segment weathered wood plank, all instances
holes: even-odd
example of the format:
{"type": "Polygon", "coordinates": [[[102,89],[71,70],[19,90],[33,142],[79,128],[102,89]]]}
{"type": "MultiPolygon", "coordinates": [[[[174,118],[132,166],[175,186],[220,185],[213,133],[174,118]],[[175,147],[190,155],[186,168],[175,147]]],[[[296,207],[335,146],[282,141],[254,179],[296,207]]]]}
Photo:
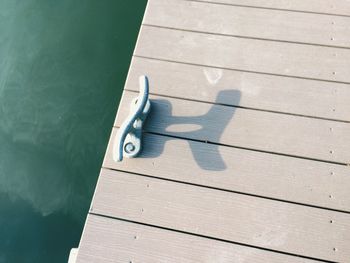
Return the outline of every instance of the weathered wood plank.
{"type": "MultiPolygon", "coordinates": [[[[152,110],[145,127],[146,131],[193,139],[218,143],[259,150],[330,161],[346,164],[350,163],[350,123],[346,123],[303,117],[231,107],[157,96],[150,96],[152,103],[152,110]]],[[[130,91],[124,91],[117,116],[115,126],[119,126],[129,113],[129,106],[132,100],[137,94],[130,91]]],[[[233,96],[240,97],[239,91],[234,90],[223,90],[219,92],[218,97],[233,96]]]]}
{"type": "Polygon", "coordinates": [[[138,77],[145,74],[149,77],[151,86],[151,92],[155,94],[210,102],[215,103],[288,113],[312,116],[339,120],[350,121],[350,85],[337,83],[284,77],[228,70],[199,66],[175,63],[144,58],[134,57],[130,69],[125,89],[130,90],[138,91],[138,77]],[[228,96],[217,97],[217,94],[223,89],[233,89],[238,91],[241,95],[239,100],[233,96],[228,96]]]}
{"type": "Polygon", "coordinates": [[[347,0],[307,0],[309,1],[301,0],[195,0],[201,2],[207,2],[228,4],[249,6],[275,9],[280,9],[290,11],[310,12],[319,13],[338,15],[350,16],[350,2],[347,0]]]}
{"type": "Polygon", "coordinates": [[[152,0],[149,3],[143,24],[189,30],[254,38],[285,41],[344,47],[350,48],[350,17],[337,17],[314,14],[262,9],[250,8],[235,6],[219,5],[203,2],[197,2],[178,0],[152,0]]]}
{"type": "Polygon", "coordinates": [[[214,240],[210,239],[142,225],[112,219],[94,215],[88,215],[81,246],[77,263],[104,263],[108,262],[119,263],[140,262],[144,263],[165,262],[171,263],[218,262],[231,262],[278,263],[282,262],[287,263],[306,263],[319,262],[311,260],[262,250],[214,240]]]}
{"type": "Polygon", "coordinates": [[[238,38],[227,36],[190,32],[147,26],[142,26],[137,45],[134,53],[135,55],[168,60],[199,64],[223,68],[237,69],[241,70],[307,78],[343,82],[350,83],[350,50],[346,49],[278,42],[262,40],[238,38]]]}
{"type": "Polygon", "coordinates": [[[350,257],[350,215],[346,214],[275,201],[188,185],[108,170],[102,169],[93,202],[92,207],[94,213],[115,217],[188,232],[256,246],[320,259],[346,262],[350,257]]]}
{"type": "Polygon", "coordinates": [[[310,205],[346,211],[350,212],[350,194],[349,190],[350,180],[350,168],[345,166],[329,164],[325,163],[239,149],[171,138],[157,135],[145,134],[143,141],[143,151],[137,159],[127,159],[117,163],[113,161],[113,144],[117,129],[113,129],[110,141],[104,161],[103,167],[120,170],[184,182],[255,195],[310,205]],[[174,166],[174,161],[179,164],[174,166]]]}

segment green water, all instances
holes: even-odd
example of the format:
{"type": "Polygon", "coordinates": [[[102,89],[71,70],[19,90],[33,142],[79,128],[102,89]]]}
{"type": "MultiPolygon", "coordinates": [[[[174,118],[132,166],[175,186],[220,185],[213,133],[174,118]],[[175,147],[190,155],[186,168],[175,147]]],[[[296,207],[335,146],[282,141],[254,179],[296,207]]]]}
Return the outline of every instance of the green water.
{"type": "Polygon", "coordinates": [[[66,262],[71,247],[77,247],[99,171],[129,65],[145,6],[146,0],[129,1],[117,0],[86,0],[82,1],[66,0],[0,0],[0,263],[35,262],[66,262]]]}

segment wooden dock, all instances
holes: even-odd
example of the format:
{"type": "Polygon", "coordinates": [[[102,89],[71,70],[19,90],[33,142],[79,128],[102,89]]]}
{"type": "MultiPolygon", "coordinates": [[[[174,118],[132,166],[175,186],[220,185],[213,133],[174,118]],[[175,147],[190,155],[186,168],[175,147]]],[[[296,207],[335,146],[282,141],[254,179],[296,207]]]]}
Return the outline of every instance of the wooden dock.
{"type": "Polygon", "coordinates": [[[298,262],[350,262],[350,1],[344,0],[190,0],[149,0],[120,105],[76,258],[78,263],[107,262],[145,263],[164,262],[252,262],[257,263],[298,262]],[[141,74],[149,76],[152,108],[144,128],[143,151],[139,158],[125,159],[118,164],[112,160],[112,147],[116,132],[129,113],[131,100],[138,96],[138,79],[141,74]]]}

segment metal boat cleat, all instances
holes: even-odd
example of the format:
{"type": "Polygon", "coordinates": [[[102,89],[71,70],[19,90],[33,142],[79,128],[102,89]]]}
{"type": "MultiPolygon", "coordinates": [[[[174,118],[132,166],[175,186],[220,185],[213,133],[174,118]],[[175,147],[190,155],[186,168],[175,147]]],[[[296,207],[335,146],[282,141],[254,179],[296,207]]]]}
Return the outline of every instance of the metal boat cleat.
{"type": "Polygon", "coordinates": [[[133,100],[130,106],[130,113],[126,120],[122,124],[117,133],[114,141],[113,150],[113,157],[114,161],[118,162],[123,160],[123,156],[130,158],[136,157],[140,153],[141,149],[142,127],[145,120],[147,116],[150,111],[151,104],[149,100],[149,84],[147,76],[140,76],[139,80],[140,90],[139,96],[133,100]]]}

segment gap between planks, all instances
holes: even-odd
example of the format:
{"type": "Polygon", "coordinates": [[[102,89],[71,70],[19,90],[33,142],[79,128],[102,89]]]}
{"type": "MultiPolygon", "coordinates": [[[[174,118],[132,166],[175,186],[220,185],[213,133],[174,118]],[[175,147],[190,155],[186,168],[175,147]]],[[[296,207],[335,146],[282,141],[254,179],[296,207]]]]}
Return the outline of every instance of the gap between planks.
{"type": "Polygon", "coordinates": [[[348,191],[350,180],[348,167],[293,158],[215,145],[199,142],[170,138],[168,136],[149,133],[144,134],[144,150],[140,155],[138,160],[126,159],[121,163],[113,162],[113,144],[117,129],[114,127],[103,163],[103,168],[128,172],[143,176],[153,177],[225,191],[249,195],[261,198],[330,210],[346,213],[350,213],[350,195],[348,191]],[[174,166],[172,160],[176,160],[181,163],[181,167],[174,166]]]}
{"type": "MultiPolygon", "coordinates": [[[[255,37],[251,37],[239,35],[226,34],[222,33],[215,33],[207,31],[196,30],[186,29],[182,28],[165,26],[152,24],[150,23],[143,23],[142,26],[153,27],[157,28],[173,30],[187,32],[191,33],[195,33],[211,35],[227,37],[246,39],[249,40],[249,39],[253,40],[268,41],[280,43],[302,45],[320,47],[341,49],[348,50],[350,49],[350,47],[344,46],[327,45],[323,44],[319,44],[303,42],[292,41],[273,39],[255,37]]],[[[183,1],[187,1],[185,0],[180,0],[183,1]]]]}
{"type": "Polygon", "coordinates": [[[92,212],[109,216],[161,227],[183,231],[191,233],[267,249],[312,258],[334,261],[343,261],[349,258],[348,242],[350,241],[349,222],[349,215],[330,211],[278,202],[198,187],[191,186],[152,178],[146,178],[122,172],[118,172],[102,169],[92,207],[92,212]],[[175,191],[176,195],[169,195],[175,191]],[[232,228],[232,226],[239,226],[239,228],[232,228]]]}
{"type": "MultiPolygon", "coordinates": [[[[347,165],[349,161],[350,152],[348,150],[349,144],[346,138],[350,136],[350,125],[346,123],[307,118],[305,122],[302,117],[250,110],[212,104],[202,103],[170,98],[166,100],[161,96],[151,96],[153,109],[145,127],[145,131],[176,136],[248,149],[253,149],[261,151],[318,160],[347,165]],[[190,125],[194,126],[189,131],[190,125]]],[[[135,92],[124,91],[114,126],[119,126],[129,113],[128,105],[135,96],[135,92]]]]}
{"type": "Polygon", "coordinates": [[[201,33],[242,38],[263,40],[306,45],[310,45],[350,49],[350,18],[321,16],[317,15],[294,13],[288,13],[271,10],[270,11],[233,6],[227,7],[200,2],[195,2],[180,0],[152,0],[149,3],[143,24],[144,25],[201,33]]]}
{"type": "Polygon", "coordinates": [[[211,68],[224,70],[238,72],[248,73],[260,75],[273,76],[291,79],[295,79],[306,80],[323,82],[328,83],[342,84],[349,85],[350,83],[350,82],[346,82],[331,80],[314,78],[295,76],[280,74],[271,73],[255,71],[247,70],[242,69],[225,67],[212,65],[202,64],[198,63],[188,62],[172,59],[167,59],[161,58],[142,55],[133,54],[134,59],[135,58],[142,58],[152,60],[181,64],[183,65],[198,66],[207,68],[211,68]]]}
{"type": "MultiPolygon", "coordinates": [[[[213,105],[232,107],[237,108],[249,110],[266,112],[279,114],[295,116],[305,118],[309,118],[322,120],[338,122],[345,123],[350,123],[350,121],[338,119],[334,119],[330,118],[307,115],[300,114],[287,112],[277,111],[265,109],[255,108],[242,106],[240,105],[226,104],[224,103],[212,102],[204,100],[196,99],[186,98],[175,96],[168,95],[160,93],[154,92],[150,92],[149,95],[161,96],[165,98],[169,98],[178,99],[195,102],[205,103],[213,105]]],[[[130,89],[126,88],[123,90],[137,93],[139,92],[135,89],[130,89]]]]}
{"type": "Polygon", "coordinates": [[[82,245],[79,259],[77,263],[95,262],[98,260],[105,262],[111,259],[117,259],[123,262],[141,262],[152,263],[158,260],[166,259],[167,262],[179,262],[183,263],[204,262],[217,262],[218,260],[226,262],[231,262],[233,258],[238,258],[247,262],[262,263],[268,262],[271,263],[305,263],[330,262],[317,259],[311,259],[296,255],[290,255],[287,253],[276,252],[266,249],[200,235],[174,229],[170,229],[142,223],[104,215],[91,212],[88,215],[84,237],[85,241],[82,245]],[[101,244],[108,244],[102,247],[101,244]],[[218,251],[222,252],[218,256],[218,251]]]}
{"type": "Polygon", "coordinates": [[[134,54],[138,56],[158,58],[165,60],[172,60],[224,68],[237,69],[254,72],[261,72],[280,75],[295,76],[312,79],[318,79],[348,83],[350,82],[349,70],[350,64],[350,53],[347,49],[343,49],[315,46],[274,42],[267,43],[266,41],[249,39],[235,38],[223,36],[189,32],[178,30],[166,29],[158,27],[142,26],[134,54]],[[216,48],[220,45],[220,49],[216,48]]]}
{"type": "Polygon", "coordinates": [[[176,62],[172,62],[149,58],[134,56],[132,60],[131,65],[124,90],[134,91],[138,91],[138,77],[145,74],[149,77],[151,89],[151,94],[167,97],[226,106],[232,106],[252,110],[256,110],[303,117],[314,118],[350,123],[350,85],[320,82],[316,81],[295,79],[288,79],[281,77],[261,75],[253,73],[238,72],[195,65],[189,65],[176,62]],[[241,93],[239,101],[233,96],[218,97],[217,95],[223,88],[236,90],[241,93]],[[313,96],[317,93],[317,97],[313,96]]]}
{"type": "MultiPolygon", "coordinates": [[[[320,4],[320,1],[312,1],[311,7],[306,8],[298,7],[301,1],[294,3],[295,5],[294,9],[291,9],[291,7],[283,7],[284,3],[288,2],[291,3],[291,1],[271,1],[267,0],[263,1],[258,1],[252,0],[248,1],[244,0],[245,1],[237,0],[184,0],[186,1],[206,3],[213,4],[228,6],[234,6],[250,8],[257,9],[261,9],[281,11],[288,12],[293,12],[309,14],[313,14],[329,16],[350,17],[350,7],[347,0],[342,0],[343,4],[347,4],[337,9],[338,13],[333,13],[335,12],[330,11],[331,7],[322,9],[322,4],[320,4]],[[343,13],[340,12],[346,10],[348,11],[343,13]],[[269,2],[274,3],[269,5],[269,2]]],[[[331,0],[333,3],[338,1],[331,0]]]]}

